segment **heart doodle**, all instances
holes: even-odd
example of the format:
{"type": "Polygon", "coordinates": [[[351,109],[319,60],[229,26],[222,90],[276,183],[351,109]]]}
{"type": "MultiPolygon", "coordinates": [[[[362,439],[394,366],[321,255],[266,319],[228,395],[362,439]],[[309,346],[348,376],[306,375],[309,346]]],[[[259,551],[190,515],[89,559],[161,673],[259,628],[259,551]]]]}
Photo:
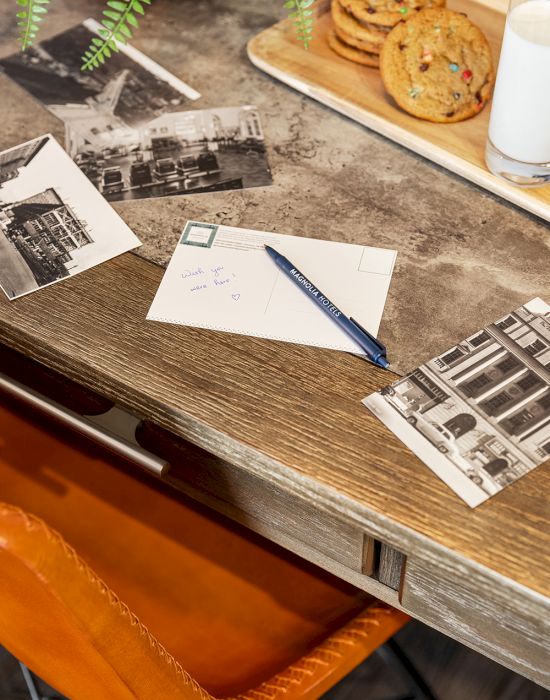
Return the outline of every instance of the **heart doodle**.
{"type": "Polygon", "coordinates": [[[240,296],[240,293],[234,293],[233,295],[232,293],[232,297],[235,301],[239,300],[240,296]]]}

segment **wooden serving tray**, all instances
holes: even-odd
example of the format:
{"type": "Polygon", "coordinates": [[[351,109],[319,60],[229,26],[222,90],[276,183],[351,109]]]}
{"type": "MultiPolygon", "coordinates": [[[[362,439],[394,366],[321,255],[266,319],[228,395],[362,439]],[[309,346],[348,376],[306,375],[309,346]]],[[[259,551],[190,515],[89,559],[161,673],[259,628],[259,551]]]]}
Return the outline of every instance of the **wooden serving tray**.
{"type": "MultiPolygon", "coordinates": [[[[379,133],[550,222],[550,185],[538,188],[519,188],[508,184],[490,173],[485,165],[484,154],[489,118],[489,106],[470,120],[451,124],[435,124],[415,118],[402,111],[385,92],[378,69],[360,66],[336,55],[327,45],[326,35],[331,25],[330,3],[323,0],[318,6],[313,40],[307,52],[295,38],[294,29],[288,20],[282,21],[253,38],[248,45],[248,57],[257,67],[299,91],[342,113],[379,133]]],[[[474,0],[449,0],[448,7],[465,13],[483,30],[491,45],[496,66],[505,22],[505,8],[500,0],[493,0],[491,5],[474,0]]]]}

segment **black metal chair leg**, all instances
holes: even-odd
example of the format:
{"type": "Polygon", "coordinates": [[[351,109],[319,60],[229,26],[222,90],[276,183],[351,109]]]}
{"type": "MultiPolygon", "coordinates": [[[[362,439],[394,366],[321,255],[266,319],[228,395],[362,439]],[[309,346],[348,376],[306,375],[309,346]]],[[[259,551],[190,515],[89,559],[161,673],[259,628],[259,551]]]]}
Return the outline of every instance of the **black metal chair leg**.
{"type": "Polygon", "coordinates": [[[19,665],[31,700],[42,700],[38,692],[31,673],[27,667],[23,663],[19,661],[19,665]]]}
{"type": "Polygon", "coordinates": [[[407,656],[392,638],[385,644],[378,648],[377,653],[389,667],[399,675],[410,690],[411,694],[401,700],[438,700],[407,656]]]}

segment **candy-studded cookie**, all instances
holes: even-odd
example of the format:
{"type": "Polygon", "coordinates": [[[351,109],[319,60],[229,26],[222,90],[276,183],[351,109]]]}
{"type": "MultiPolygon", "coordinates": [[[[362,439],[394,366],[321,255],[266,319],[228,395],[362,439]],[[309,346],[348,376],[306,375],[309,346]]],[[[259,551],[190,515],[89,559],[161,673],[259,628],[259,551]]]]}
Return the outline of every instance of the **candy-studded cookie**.
{"type": "Polygon", "coordinates": [[[404,23],[397,25],[389,34],[383,46],[380,59],[382,77],[386,90],[404,110],[415,116],[434,122],[454,122],[466,119],[478,113],[490,98],[494,80],[494,71],[490,48],[484,35],[465,15],[445,9],[425,9],[404,23]]]}
{"type": "Polygon", "coordinates": [[[349,45],[342,41],[336,34],[334,30],[330,30],[327,36],[327,40],[330,47],[333,51],[342,57],[359,64],[374,67],[379,67],[379,54],[365,51],[349,45]]]}
{"type": "Polygon", "coordinates": [[[334,26],[334,30],[338,37],[345,43],[349,45],[371,53],[379,53],[387,34],[374,28],[369,28],[365,27],[360,23],[342,7],[339,0],[332,0],[331,7],[331,12],[334,26]]]}
{"type": "Polygon", "coordinates": [[[379,27],[383,29],[391,28],[400,22],[409,20],[419,11],[426,8],[445,6],[447,0],[340,0],[343,7],[364,26],[379,27]]]}

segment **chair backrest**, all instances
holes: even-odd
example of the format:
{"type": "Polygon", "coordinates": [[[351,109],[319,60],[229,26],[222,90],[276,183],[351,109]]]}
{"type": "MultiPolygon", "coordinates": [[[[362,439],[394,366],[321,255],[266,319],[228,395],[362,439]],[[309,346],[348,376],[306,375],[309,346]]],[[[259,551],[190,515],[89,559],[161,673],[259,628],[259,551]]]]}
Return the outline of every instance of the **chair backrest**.
{"type": "Polygon", "coordinates": [[[210,696],[191,678],[108,587],[94,573],[67,543],[41,520],[9,504],[0,503],[0,643],[38,675],[60,692],[73,700],[130,700],[154,698],[176,700],[211,700],[210,696]]]}

